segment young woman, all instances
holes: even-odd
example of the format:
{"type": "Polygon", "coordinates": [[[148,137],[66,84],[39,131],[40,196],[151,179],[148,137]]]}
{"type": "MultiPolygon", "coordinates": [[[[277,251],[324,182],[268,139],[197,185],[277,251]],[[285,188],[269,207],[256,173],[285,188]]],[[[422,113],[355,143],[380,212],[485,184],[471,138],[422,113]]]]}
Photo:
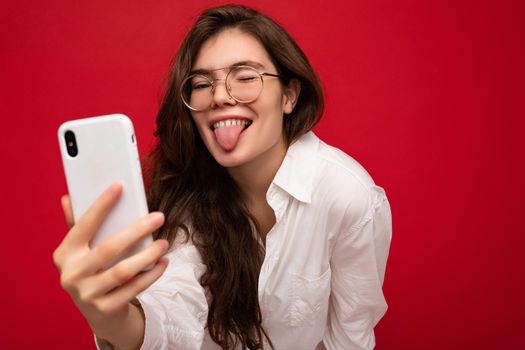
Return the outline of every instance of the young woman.
{"type": "MultiPolygon", "coordinates": [[[[253,10],[238,6],[222,6],[204,12],[184,40],[173,66],[166,95],[157,118],[158,145],[153,152],[148,194],[152,214],[90,251],[87,243],[123,190],[115,184],[105,192],[72,228],[53,256],[61,274],[61,282],[91,326],[99,348],[139,349],[372,349],[375,344],[373,329],[388,307],[381,292],[391,235],[391,212],[385,192],[354,159],[318,139],[310,130],[321,118],[324,97],[318,79],[304,54],[282,27],[269,18],[253,10]],[[105,271],[101,267],[142,237],[152,233],[158,239],[147,249],[105,271]],[[152,270],[140,274],[142,268],[156,261],[152,270]]],[[[69,198],[64,195],[62,202],[68,220],[72,225],[69,198]]]]}

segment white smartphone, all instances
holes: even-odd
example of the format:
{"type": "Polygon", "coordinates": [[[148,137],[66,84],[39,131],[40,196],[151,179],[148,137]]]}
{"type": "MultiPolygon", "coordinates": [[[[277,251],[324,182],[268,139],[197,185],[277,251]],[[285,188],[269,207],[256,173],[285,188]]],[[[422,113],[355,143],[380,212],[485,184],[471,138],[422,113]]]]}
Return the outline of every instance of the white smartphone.
{"type": "MultiPolygon", "coordinates": [[[[92,205],[96,198],[114,182],[119,182],[124,186],[121,196],[89,244],[92,249],[109,236],[123,230],[148,213],[148,210],[136,140],[132,123],[128,117],[122,114],[107,115],[68,121],[62,124],[58,130],[58,135],[61,154],[75,221],[79,219],[88,208],[92,205]]],[[[152,236],[147,236],[121,256],[112,261],[104,267],[107,268],[145,248],[153,241],[152,236]]],[[[152,268],[153,264],[145,269],[152,268]]]]}

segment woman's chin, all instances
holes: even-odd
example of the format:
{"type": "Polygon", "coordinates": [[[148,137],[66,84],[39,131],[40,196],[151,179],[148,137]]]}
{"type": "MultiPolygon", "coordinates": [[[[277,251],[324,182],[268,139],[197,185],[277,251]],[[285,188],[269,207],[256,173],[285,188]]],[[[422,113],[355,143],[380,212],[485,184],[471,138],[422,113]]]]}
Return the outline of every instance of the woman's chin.
{"type": "Polygon", "coordinates": [[[222,154],[216,154],[214,153],[212,154],[215,160],[222,166],[226,168],[231,168],[240,166],[246,162],[243,159],[237,155],[233,154],[236,152],[227,152],[229,153],[219,152],[222,154]]]}

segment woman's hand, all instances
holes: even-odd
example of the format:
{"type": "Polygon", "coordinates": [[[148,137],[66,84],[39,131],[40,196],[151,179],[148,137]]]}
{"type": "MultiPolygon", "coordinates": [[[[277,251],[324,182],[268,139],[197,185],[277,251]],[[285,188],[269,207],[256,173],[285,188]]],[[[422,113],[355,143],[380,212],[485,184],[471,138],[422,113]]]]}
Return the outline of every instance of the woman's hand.
{"type": "Polygon", "coordinates": [[[105,270],[102,267],[146,236],[150,234],[164,223],[164,215],[159,212],[150,213],[129,227],[105,240],[93,249],[89,249],[89,242],[96,232],[122,192],[122,185],[114,184],[101,194],[93,204],[75,224],[69,198],[66,194],[60,199],[70,230],[54,252],[53,259],[60,273],[61,286],[69,293],[76,305],[88,322],[95,334],[110,341],[113,331],[121,327],[132,314],[139,315],[136,311],[130,312],[134,306],[130,303],[141,292],[147,288],[162,275],[167,265],[167,259],[162,257],[169,247],[168,241],[161,239],[154,241],[149,247],[105,270]],[[157,263],[150,271],[142,272],[143,268],[153,263],[157,263]]]}

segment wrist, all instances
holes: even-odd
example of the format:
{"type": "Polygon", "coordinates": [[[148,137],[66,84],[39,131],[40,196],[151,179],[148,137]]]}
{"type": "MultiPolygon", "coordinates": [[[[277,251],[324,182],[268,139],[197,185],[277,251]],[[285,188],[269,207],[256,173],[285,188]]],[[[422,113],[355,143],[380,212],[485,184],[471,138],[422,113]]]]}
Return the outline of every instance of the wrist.
{"type": "Polygon", "coordinates": [[[143,342],[145,321],[144,314],[141,306],[128,303],[126,308],[121,312],[107,319],[102,322],[98,322],[94,325],[91,328],[95,335],[99,338],[107,341],[111,343],[115,349],[140,349],[143,342]]]}
{"type": "Polygon", "coordinates": [[[108,340],[107,336],[113,334],[115,330],[119,329],[122,325],[126,323],[126,319],[129,317],[131,309],[131,304],[129,303],[119,311],[109,316],[99,317],[92,319],[88,319],[88,323],[92,331],[99,337],[108,340]]]}

